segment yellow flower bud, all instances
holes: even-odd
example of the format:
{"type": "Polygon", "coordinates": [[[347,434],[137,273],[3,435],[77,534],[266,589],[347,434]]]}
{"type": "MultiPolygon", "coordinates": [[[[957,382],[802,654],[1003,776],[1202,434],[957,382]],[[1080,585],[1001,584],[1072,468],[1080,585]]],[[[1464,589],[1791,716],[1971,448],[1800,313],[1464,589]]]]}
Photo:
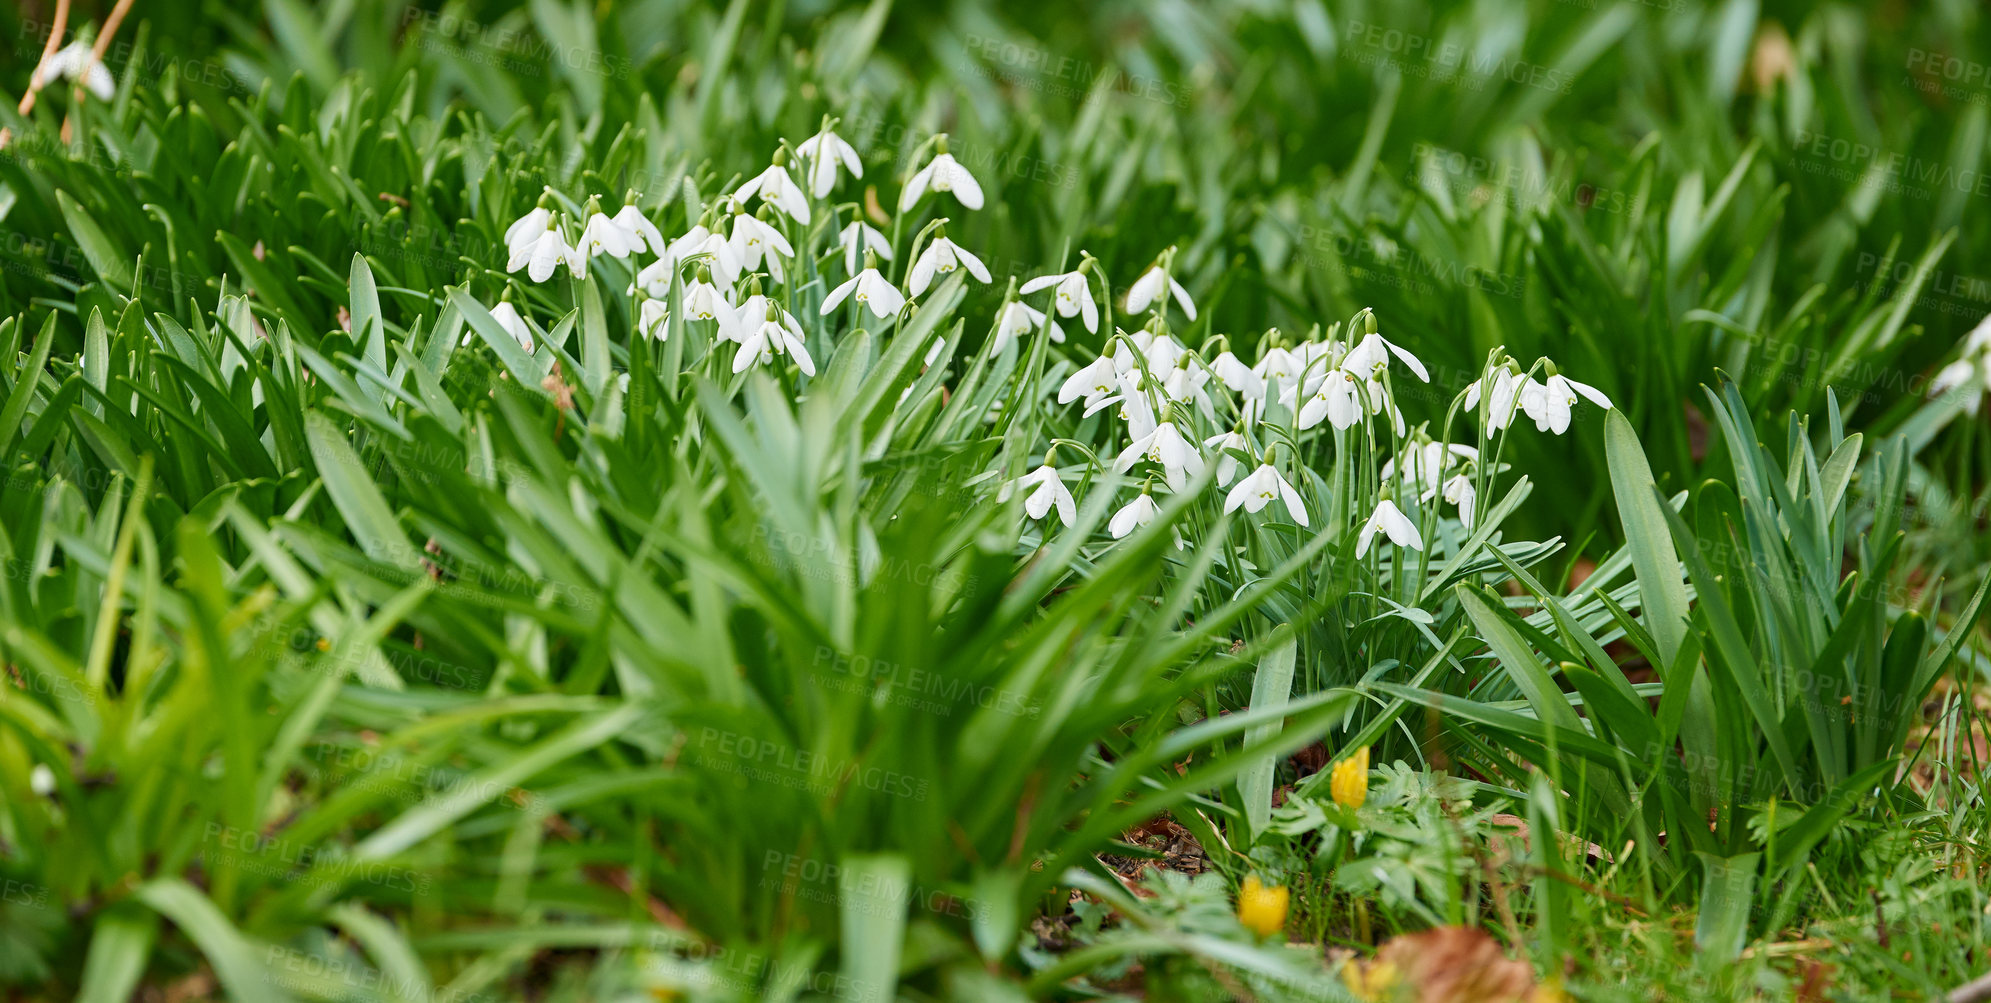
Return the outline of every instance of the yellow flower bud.
{"type": "Polygon", "coordinates": [[[1237,912],[1240,923],[1260,936],[1269,936],[1283,930],[1288,910],[1290,894],[1289,889],[1283,886],[1265,886],[1257,875],[1249,875],[1244,881],[1237,900],[1237,912]]]}
{"type": "Polygon", "coordinates": [[[1335,802],[1351,810],[1358,809],[1366,802],[1369,766],[1369,747],[1363,746],[1334,766],[1331,778],[1331,794],[1335,802]]]}

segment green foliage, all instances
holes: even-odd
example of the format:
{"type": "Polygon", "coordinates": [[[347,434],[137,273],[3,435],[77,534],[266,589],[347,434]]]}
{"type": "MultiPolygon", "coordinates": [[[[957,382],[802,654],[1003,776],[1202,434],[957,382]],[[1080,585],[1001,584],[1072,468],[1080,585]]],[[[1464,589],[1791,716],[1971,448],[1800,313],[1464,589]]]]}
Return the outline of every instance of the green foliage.
{"type": "MultiPolygon", "coordinates": [[[[1230,890],[1248,872],[1290,882],[1304,938],[1364,948],[1385,933],[1450,922],[1495,928],[1588,999],[1790,994],[1801,977],[1753,941],[1830,939],[1847,986],[1939,994],[1981,967],[1987,814],[1978,766],[1986,451],[1976,381],[1923,393],[1977,314],[1991,245],[1969,225],[1991,112],[1929,65],[1974,57],[1978,10],[1498,1],[1476,4],[891,5],[297,4],[141,4],[109,52],[111,100],[62,84],[17,114],[46,30],[31,7],[0,13],[18,56],[0,69],[0,462],[0,982],[33,997],[114,1001],[189,975],[236,999],[600,998],[665,991],[719,998],[1022,998],[1143,991],[1157,998],[1320,998],[1341,992],[1314,949],[1259,942],[1238,921],[1230,890]],[[1168,482],[1151,465],[1116,473],[1124,426],[1053,398],[1079,366],[1165,338],[1195,360],[1354,341],[1377,330],[1425,360],[1434,379],[1381,378],[1407,419],[1301,428],[1298,403],[1160,402],[1194,442],[1241,433],[1205,458],[1282,470],[1312,518],[1232,512],[1213,473],[1156,493],[1158,512],[1123,539],[1105,528],[1120,502],[1168,482]],[[506,228],[534,205],[629,204],[672,236],[730,216],[727,193],[832,116],[857,148],[865,177],[776,228],[802,252],[769,288],[814,362],[735,368],[733,346],[686,309],[703,250],[649,294],[631,257],[538,283],[507,267],[506,228]],[[836,234],[866,218],[889,232],[899,285],[940,222],[990,263],[992,282],[944,278],[891,319],[818,308],[847,273],[836,234]],[[1569,435],[1495,428],[1461,391],[1510,359],[1534,376],[1582,376],[1618,406],[1581,409],[1569,435]],[[1021,280],[1093,263],[1104,324],[1000,332],[1021,280]],[[1135,896],[1107,870],[1135,827],[1166,815],[1202,847],[1209,872],[1148,875],[1135,896]],[[897,202],[940,135],[983,183],[988,207],[897,202]],[[1364,808],[1344,810],[1299,757],[1374,745],[1381,770],[1364,808]],[[1202,308],[1180,326],[1126,311],[1125,284],[1159,259],[1202,308]],[[1006,492],[1047,450],[1076,518],[1031,520],[1006,492]],[[1470,520],[1405,458],[1469,444],[1470,520]],[[1359,527],[1387,497],[1421,541],[1357,551],[1359,527]],[[1045,948],[1040,925],[1071,922],[1070,943],[1045,948]]],[[[72,42],[105,30],[96,9],[72,11],[72,42]]]]}

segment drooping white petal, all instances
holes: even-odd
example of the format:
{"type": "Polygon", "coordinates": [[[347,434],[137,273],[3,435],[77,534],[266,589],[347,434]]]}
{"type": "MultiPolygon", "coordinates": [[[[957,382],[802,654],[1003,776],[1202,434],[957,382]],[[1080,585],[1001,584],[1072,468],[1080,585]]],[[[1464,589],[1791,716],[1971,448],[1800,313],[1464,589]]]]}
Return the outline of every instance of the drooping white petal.
{"type": "Polygon", "coordinates": [[[902,193],[899,208],[901,212],[910,211],[924,194],[935,171],[937,162],[929,162],[909,179],[902,193]]]}
{"type": "Polygon", "coordinates": [[[824,300],[819,311],[822,315],[827,315],[835,311],[842,303],[857,287],[863,278],[863,274],[857,274],[835,287],[824,300]]]}

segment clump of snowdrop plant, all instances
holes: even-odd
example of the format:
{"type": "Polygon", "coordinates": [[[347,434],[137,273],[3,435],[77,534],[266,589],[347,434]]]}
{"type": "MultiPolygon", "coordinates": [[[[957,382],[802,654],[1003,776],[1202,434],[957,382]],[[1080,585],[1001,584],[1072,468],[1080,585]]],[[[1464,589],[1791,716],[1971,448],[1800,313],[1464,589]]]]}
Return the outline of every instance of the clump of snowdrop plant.
{"type": "MultiPolygon", "coordinates": [[[[1410,427],[1397,398],[1404,387],[1431,383],[1430,371],[1416,355],[1388,337],[1370,311],[1295,339],[1276,329],[1254,336],[1209,335],[1220,319],[1203,315],[1181,277],[1195,256],[1168,246],[1131,277],[1115,315],[1104,263],[1081,250],[1077,262],[1009,284],[991,318],[981,365],[1066,342],[1065,320],[1084,326],[1085,338],[1058,350],[1040,385],[1029,366],[1003,369],[1024,392],[1045,395],[1044,406],[1070,408],[1092,443],[1056,438],[1036,466],[1008,466],[990,481],[998,501],[1020,500],[1023,516],[1044,533],[1084,531],[1123,541],[1161,518],[1169,498],[1207,493],[1210,507],[1169,529],[1179,544],[1220,517],[1344,541],[1353,559],[1375,561],[1455,542],[1478,528],[1487,511],[1500,443],[1523,415],[1542,433],[1565,434],[1582,405],[1613,406],[1605,394],[1563,373],[1547,358],[1528,368],[1496,349],[1479,377],[1455,394],[1441,424],[1410,427]],[[1089,529],[1079,523],[1080,502],[1097,490],[1110,492],[1106,525],[1089,529]],[[1061,448],[1087,454],[1083,464],[1057,466],[1061,448]]],[[[950,236],[945,215],[912,230],[906,217],[924,204],[975,210],[984,203],[980,183],[938,134],[917,150],[897,200],[899,221],[831,200],[840,182],[864,177],[863,158],[825,116],[818,131],[792,147],[782,141],[764,168],[702,208],[668,239],[634,190],[612,211],[591,193],[581,208],[549,189],[506,232],[507,272],[545,283],[559,270],[625,295],[639,335],[660,341],[670,336],[674,307],[708,345],[729,345],[721,371],[743,378],[751,369],[807,381],[835,345],[829,320],[805,328],[796,314],[845,318],[891,336],[927,293],[957,270],[978,285],[993,281],[982,257],[950,236]]],[[[1991,379],[1991,328],[1979,328],[1961,360],[1942,371],[1938,389],[1991,379]]],[[[555,324],[535,326],[508,291],[490,314],[529,353],[555,324]]],[[[947,365],[944,336],[920,352],[922,366],[947,365]]],[[[1002,420],[1017,400],[1004,393],[991,405],[988,420],[1002,420]]]]}

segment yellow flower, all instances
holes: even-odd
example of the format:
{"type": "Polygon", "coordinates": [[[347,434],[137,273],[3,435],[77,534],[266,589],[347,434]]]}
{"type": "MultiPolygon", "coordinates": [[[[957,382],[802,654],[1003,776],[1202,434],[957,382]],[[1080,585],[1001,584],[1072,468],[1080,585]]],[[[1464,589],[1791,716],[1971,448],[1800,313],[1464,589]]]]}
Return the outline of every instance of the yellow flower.
{"type": "Polygon", "coordinates": [[[1356,998],[1363,1001],[1382,1001],[1391,998],[1400,981],[1400,974],[1394,964],[1387,960],[1377,960],[1365,965],[1351,958],[1343,963],[1341,973],[1344,983],[1356,998]]]}
{"type": "Polygon", "coordinates": [[[1257,875],[1251,875],[1246,878],[1238,895],[1237,914],[1242,925],[1263,937],[1283,930],[1289,904],[1290,890],[1283,886],[1265,886],[1257,875]]]}
{"type": "Polygon", "coordinates": [[[1360,808],[1366,800],[1369,766],[1369,747],[1363,746],[1334,766],[1331,778],[1331,793],[1335,802],[1352,810],[1360,808]]]}

